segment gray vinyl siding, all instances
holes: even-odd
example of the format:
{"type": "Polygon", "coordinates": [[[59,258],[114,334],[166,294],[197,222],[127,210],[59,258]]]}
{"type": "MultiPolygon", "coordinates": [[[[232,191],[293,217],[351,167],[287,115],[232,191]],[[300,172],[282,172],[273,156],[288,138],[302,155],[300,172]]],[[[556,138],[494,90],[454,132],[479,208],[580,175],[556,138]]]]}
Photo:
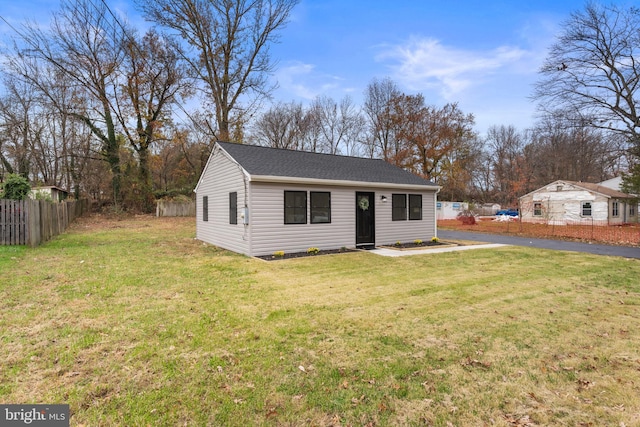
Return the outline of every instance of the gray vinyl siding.
{"type": "Polygon", "coordinates": [[[433,237],[437,236],[436,223],[436,195],[435,191],[421,191],[394,189],[392,190],[385,189],[381,190],[376,190],[376,245],[387,245],[392,244],[398,241],[403,242],[412,242],[417,239],[428,241],[433,237]],[[392,221],[392,199],[391,194],[418,194],[422,195],[422,220],[414,220],[392,221]],[[380,195],[386,195],[388,201],[385,203],[380,203],[380,195]]]}
{"type": "MultiPolygon", "coordinates": [[[[355,246],[355,228],[354,217],[355,203],[354,198],[355,190],[350,190],[340,187],[291,185],[260,183],[253,183],[251,189],[251,212],[252,256],[271,254],[276,251],[283,251],[290,253],[305,251],[312,246],[321,249],[335,249],[355,246]],[[307,224],[284,224],[284,191],[325,191],[331,193],[331,223],[310,224],[310,208],[307,209],[307,224]]],[[[308,207],[310,198],[308,194],[307,201],[308,207]]]]}
{"type": "Polygon", "coordinates": [[[251,184],[250,218],[251,240],[251,256],[271,254],[276,251],[284,251],[288,253],[305,251],[312,246],[321,249],[337,249],[343,247],[355,247],[355,197],[357,191],[375,192],[376,244],[394,243],[399,240],[405,242],[417,239],[427,240],[436,235],[435,212],[435,191],[402,190],[398,189],[391,190],[378,187],[347,187],[274,184],[255,182],[251,184]],[[284,224],[284,194],[285,190],[298,191],[326,191],[331,193],[331,223],[310,224],[310,209],[307,210],[307,224],[284,224]],[[422,194],[423,220],[391,221],[391,193],[422,194]],[[387,196],[388,202],[383,204],[380,199],[381,194],[387,196]]]}
{"type": "Polygon", "coordinates": [[[196,238],[205,242],[236,252],[249,254],[249,232],[248,227],[244,225],[240,213],[245,205],[245,190],[244,175],[239,166],[233,162],[223,154],[219,152],[211,157],[196,190],[197,201],[196,224],[196,238]],[[229,196],[230,192],[237,192],[237,224],[229,224],[229,196]],[[203,213],[202,200],[203,196],[208,196],[208,222],[203,221],[203,213]]]}

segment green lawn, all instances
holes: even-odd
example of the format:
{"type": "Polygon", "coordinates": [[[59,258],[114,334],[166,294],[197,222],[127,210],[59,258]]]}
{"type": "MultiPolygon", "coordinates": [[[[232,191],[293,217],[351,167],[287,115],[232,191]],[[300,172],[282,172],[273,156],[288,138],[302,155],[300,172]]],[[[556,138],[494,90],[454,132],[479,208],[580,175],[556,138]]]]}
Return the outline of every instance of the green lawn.
{"type": "Polygon", "coordinates": [[[92,217],[80,219],[69,232],[38,248],[0,247],[0,403],[69,403],[72,411],[71,425],[161,425],[218,426],[279,425],[352,426],[434,425],[439,426],[640,425],[640,261],[516,247],[390,258],[363,252],[266,262],[223,251],[195,240],[194,220],[139,217],[120,220],[92,217]]]}

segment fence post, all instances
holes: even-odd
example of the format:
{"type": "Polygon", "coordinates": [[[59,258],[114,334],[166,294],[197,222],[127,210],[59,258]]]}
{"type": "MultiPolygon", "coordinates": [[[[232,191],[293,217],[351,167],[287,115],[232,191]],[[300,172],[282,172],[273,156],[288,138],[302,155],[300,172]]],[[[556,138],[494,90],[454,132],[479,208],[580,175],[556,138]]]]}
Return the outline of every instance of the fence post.
{"type": "Polygon", "coordinates": [[[2,199],[0,199],[0,244],[4,245],[5,243],[5,221],[6,209],[5,204],[6,206],[6,201],[2,199]]]}
{"type": "Polygon", "coordinates": [[[40,208],[40,203],[32,199],[30,202],[32,214],[33,234],[32,238],[33,246],[37,246],[41,243],[42,239],[41,219],[42,211],[40,208]]]}
{"type": "Polygon", "coordinates": [[[26,200],[18,201],[17,221],[17,225],[16,230],[17,234],[15,238],[15,244],[19,245],[26,244],[26,200]]]}

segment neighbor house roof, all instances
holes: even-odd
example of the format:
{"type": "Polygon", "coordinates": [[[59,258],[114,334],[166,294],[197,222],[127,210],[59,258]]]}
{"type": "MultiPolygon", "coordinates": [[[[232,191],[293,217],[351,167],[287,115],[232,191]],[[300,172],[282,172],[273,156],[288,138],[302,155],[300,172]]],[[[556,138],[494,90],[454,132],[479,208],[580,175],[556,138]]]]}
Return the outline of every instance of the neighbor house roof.
{"type": "Polygon", "coordinates": [[[573,185],[579,187],[602,194],[611,198],[633,198],[634,196],[599,184],[582,182],[568,181],[563,181],[573,185]]]}
{"type": "Polygon", "coordinates": [[[374,159],[315,153],[223,142],[217,142],[217,145],[242,167],[250,176],[250,180],[257,181],[306,182],[315,181],[351,182],[385,184],[408,186],[420,186],[438,188],[436,184],[380,159],[374,159]]]}
{"type": "Polygon", "coordinates": [[[35,186],[37,187],[32,187],[32,190],[48,190],[53,189],[62,192],[68,193],[68,191],[56,186],[35,186]]]}

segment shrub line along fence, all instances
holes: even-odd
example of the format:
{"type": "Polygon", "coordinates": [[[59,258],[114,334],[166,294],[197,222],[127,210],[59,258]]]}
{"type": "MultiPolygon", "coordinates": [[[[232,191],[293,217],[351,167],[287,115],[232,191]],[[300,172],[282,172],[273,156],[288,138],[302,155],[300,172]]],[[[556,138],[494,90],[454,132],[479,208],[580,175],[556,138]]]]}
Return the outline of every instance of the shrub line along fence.
{"type": "Polygon", "coordinates": [[[65,231],[71,222],[76,218],[88,212],[89,208],[88,200],[65,201],[57,203],[41,200],[24,200],[20,201],[0,199],[0,245],[25,245],[36,246],[65,231]]]}

